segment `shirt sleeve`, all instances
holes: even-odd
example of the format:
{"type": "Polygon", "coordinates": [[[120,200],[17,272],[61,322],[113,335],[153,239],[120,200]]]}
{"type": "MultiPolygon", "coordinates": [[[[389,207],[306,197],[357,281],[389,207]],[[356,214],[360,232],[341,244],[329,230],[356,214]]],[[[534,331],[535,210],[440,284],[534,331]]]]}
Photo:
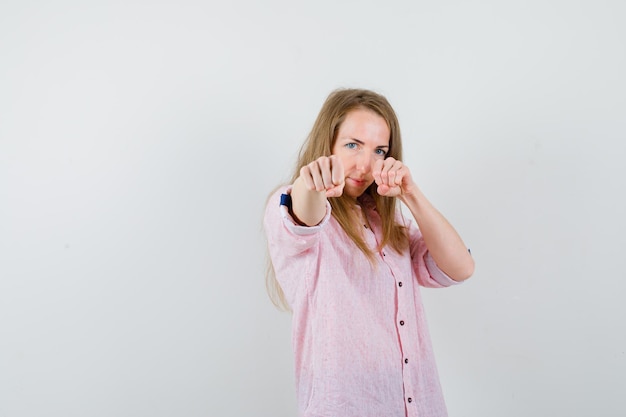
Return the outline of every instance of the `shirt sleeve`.
{"type": "Polygon", "coordinates": [[[318,225],[314,226],[304,226],[297,223],[291,214],[287,202],[289,198],[281,198],[281,195],[290,196],[291,191],[291,187],[280,189],[270,197],[266,209],[264,220],[264,226],[272,259],[274,260],[274,255],[284,257],[291,257],[302,253],[309,249],[316,243],[319,238],[319,233],[326,225],[330,219],[331,211],[330,203],[326,200],[326,212],[324,217],[318,225]]]}
{"type": "Polygon", "coordinates": [[[287,205],[289,198],[281,197],[283,194],[290,195],[291,187],[283,188],[273,194],[268,201],[265,212],[264,221],[264,227],[266,235],[269,255],[276,279],[280,285],[290,306],[299,298],[297,294],[301,291],[306,291],[306,279],[314,268],[319,252],[320,235],[328,225],[331,213],[331,206],[327,201],[326,213],[320,224],[310,227],[299,225],[292,216],[287,205]]]}
{"type": "Polygon", "coordinates": [[[444,272],[440,269],[430,254],[420,231],[413,221],[409,221],[409,230],[410,248],[413,270],[416,276],[418,282],[422,287],[437,288],[448,287],[453,285],[457,285],[461,283],[452,279],[444,272]]]}
{"type": "Polygon", "coordinates": [[[446,287],[454,285],[458,285],[462,282],[456,281],[451,278],[444,272],[439,268],[432,257],[427,250],[424,260],[431,279],[435,281],[441,287],[446,287]]]}

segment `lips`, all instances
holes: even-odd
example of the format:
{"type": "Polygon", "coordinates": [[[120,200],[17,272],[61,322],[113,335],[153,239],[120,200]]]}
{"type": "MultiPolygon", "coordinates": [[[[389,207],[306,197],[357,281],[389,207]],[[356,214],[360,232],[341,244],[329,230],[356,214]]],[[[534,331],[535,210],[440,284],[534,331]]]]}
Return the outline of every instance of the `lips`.
{"type": "Polygon", "coordinates": [[[348,182],[351,182],[354,186],[361,187],[367,185],[367,181],[365,179],[361,179],[347,178],[348,182]]]}

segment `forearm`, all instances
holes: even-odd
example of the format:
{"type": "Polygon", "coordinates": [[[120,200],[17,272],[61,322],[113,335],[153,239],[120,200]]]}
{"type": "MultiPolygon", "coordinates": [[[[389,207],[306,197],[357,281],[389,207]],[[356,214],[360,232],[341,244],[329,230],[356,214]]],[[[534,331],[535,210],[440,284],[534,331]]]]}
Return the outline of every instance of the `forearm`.
{"type": "Polygon", "coordinates": [[[462,239],[453,227],[445,218],[427,199],[416,186],[412,191],[399,197],[409,209],[417,222],[427,247],[432,257],[442,271],[456,281],[462,281],[470,277],[474,270],[474,262],[462,239]]]}
{"type": "Polygon", "coordinates": [[[299,177],[293,184],[291,193],[292,207],[292,213],[296,218],[297,221],[307,226],[314,226],[320,223],[326,214],[326,191],[319,192],[314,190],[309,190],[306,186],[303,180],[299,177]]]}

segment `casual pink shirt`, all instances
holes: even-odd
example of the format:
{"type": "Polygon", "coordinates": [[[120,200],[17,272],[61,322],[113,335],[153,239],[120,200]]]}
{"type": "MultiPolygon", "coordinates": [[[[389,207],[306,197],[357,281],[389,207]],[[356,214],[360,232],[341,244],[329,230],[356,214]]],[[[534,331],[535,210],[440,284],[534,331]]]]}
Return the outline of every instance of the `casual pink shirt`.
{"type": "MultiPolygon", "coordinates": [[[[280,204],[280,193],[290,193],[290,188],[282,188],[269,199],[264,221],[270,255],[277,278],[293,311],[292,340],[295,357],[296,385],[299,415],[305,417],[445,417],[447,413],[439,380],[420,293],[420,287],[445,287],[456,283],[439,269],[431,257],[418,228],[398,210],[396,219],[409,228],[410,246],[401,254],[387,247],[378,253],[376,264],[372,264],[350,239],[333,217],[328,202],[326,216],[318,226],[310,227],[298,226],[290,215],[287,207],[280,204]]],[[[381,236],[381,221],[373,203],[362,206],[372,229],[363,228],[366,242],[374,251],[381,236]]]]}

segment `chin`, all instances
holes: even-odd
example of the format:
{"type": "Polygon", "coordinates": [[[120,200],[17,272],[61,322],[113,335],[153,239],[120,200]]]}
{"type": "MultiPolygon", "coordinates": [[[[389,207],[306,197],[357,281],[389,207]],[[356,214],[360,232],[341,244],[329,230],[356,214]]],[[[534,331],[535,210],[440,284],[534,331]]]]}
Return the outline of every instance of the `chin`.
{"type": "Polygon", "coordinates": [[[356,199],[363,195],[367,189],[366,187],[365,189],[353,190],[344,190],[344,195],[345,195],[351,198],[356,199]]]}

